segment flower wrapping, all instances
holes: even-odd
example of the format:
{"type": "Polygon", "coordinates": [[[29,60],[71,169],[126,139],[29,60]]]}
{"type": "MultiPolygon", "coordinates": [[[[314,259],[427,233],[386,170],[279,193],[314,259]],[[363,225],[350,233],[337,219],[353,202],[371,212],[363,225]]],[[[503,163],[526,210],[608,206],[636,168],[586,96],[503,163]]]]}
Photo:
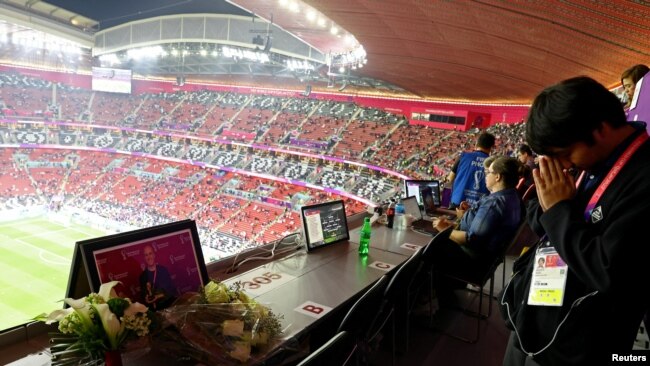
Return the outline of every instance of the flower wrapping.
{"type": "Polygon", "coordinates": [[[281,332],[280,317],[276,315],[267,307],[249,298],[240,288],[238,283],[230,287],[212,280],[198,293],[187,293],[178,298],[176,302],[166,309],[159,312],[162,317],[162,331],[154,336],[153,346],[160,351],[177,358],[200,363],[225,365],[252,364],[262,359],[278,345],[281,332]]]}

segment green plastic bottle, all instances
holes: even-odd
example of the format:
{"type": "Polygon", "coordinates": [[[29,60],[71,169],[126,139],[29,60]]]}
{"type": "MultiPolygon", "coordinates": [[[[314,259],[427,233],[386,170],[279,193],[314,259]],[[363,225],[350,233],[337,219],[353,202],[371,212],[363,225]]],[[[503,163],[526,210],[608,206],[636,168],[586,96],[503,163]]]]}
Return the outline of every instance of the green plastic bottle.
{"type": "Polygon", "coordinates": [[[366,217],[362,226],[360,234],[360,242],[358,252],[359,250],[359,255],[365,256],[368,255],[369,251],[371,233],[371,229],[370,218],[366,217]]]}

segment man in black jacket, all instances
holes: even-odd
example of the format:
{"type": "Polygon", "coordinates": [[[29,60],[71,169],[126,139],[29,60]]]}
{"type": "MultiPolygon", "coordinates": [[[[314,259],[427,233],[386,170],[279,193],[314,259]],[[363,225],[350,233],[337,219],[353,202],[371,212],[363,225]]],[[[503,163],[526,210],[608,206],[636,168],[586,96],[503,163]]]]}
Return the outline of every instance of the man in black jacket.
{"type": "Polygon", "coordinates": [[[533,174],[538,197],[528,207],[528,223],[543,240],[515,262],[513,278],[501,295],[501,313],[512,331],[503,365],[608,365],[616,357],[629,355],[643,315],[650,304],[647,263],[650,258],[650,246],[647,242],[648,213],[650,209],[650,145],[644,123],[627,123],[623,109],[615,95],[597,82],[587,77],[578,77],[561,82],[544,90],[536,97],[529,113],[526,129],[527,142],[536,153],[540,154],[539,167],[533,174]],[[583,170],[583,174],[574,179],[573,169],[583,170]],[[536,265],[540,258],[544,258],[546,265],[542,268],[536,265]]]}

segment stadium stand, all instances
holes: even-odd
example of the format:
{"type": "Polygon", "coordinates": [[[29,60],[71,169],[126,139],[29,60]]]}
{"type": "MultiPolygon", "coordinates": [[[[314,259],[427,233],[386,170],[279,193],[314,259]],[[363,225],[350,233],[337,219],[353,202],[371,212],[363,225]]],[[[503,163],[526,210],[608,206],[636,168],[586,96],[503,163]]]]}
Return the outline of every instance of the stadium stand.
{"type": "MultiPolygon", "coordinates": [[[[312,152],[388,168],[416,178],[444,177],[460,148],[466,148],[473,134],[408,124],[404,118],[384,111],[347,102],[206,91],[150,94],[145,93],[136,98],[127,98],[122,95],[87,91],[13,73],[0,73],[0,80],[11,92],[3,94],[3,114],[29,116],[33,122],[18,123],[7,120],[0,124],[0,138],[4,144],[59,145],[71,149],[52,153],[38,149],[20,150],[4,149],[3,153],[20,169],[2,180],[7,194],[3,204],[46,203],[60,195],[66,198],[63,202],[131,224],[150,225],[190,217],[198,220],[207,245],[226,255],[242,249],[276,240],[298,228],[295,212],[286,208],[333,198],[330,193],[314,191],[278,182],[229,173],[216,175],[199,166],[182,163],[204,163],[219,167],[275,176],[347,192],[374,202],[380,202],[397,193],[400,181],[394,176],[360,166],[231,144],[237,141],[257,142],[291,151],[312,152]],[[68,121],[55,125],[44,124],[50,119],[38,112],[54,105],[58,115],[48,117],[68,121]],[[147,155],[143,157],[76,150],[80,148],[106,149],[147,155]],[[60,93],[56,103],[53,98],[55,86],[60,93]],[[175,163],[159,160],[172,157],[175,163]]],[[[488,129],[499,138],[500,153],[505,153],[522,140],[522,130],[516,125],[497,125],[488,129]]],[[[345,198],[351,212],[364,211],[364,204],[345,198]]]]}

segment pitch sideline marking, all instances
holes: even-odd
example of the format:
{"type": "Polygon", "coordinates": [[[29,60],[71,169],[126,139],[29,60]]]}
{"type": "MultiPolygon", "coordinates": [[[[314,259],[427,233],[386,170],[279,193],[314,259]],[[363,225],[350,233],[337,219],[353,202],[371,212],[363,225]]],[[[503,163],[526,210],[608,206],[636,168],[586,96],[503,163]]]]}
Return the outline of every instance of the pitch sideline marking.
{"type": "Polygon", "coordinates": [[[50,252],[42,248],[40,248],[34,245],[17,238],[14,240],[39,251],[39,258],[43,260],[44,262],[57,265],[69,265],[71,264],[71,260],[66,259],[66,258],[55,253],[50,252]],[[52,256],[61,258],[64,262],[55,262],[43,257],[41,253],[46,252],[52,256]]]}

